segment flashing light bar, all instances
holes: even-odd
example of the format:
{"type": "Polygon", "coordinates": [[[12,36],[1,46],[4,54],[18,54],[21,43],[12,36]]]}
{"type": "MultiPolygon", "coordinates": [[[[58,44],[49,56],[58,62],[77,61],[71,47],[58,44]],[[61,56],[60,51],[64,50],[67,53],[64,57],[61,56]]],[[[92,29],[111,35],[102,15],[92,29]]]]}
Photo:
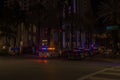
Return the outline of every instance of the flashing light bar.
{"type": "Polygon", "coordinates": [[[48,48],[42,48],[42,50],[55,50],[55,48],[50,48],[52,47],[48,48]]]}
{"type": "Polygon", "coordinates": [[[48,48],[48,50],[55,50],[55,48],[48,48]]]}
{"type": "Polygon", "coordinates": [[[47,50],[47,48],[42,48],[42,50],[47,50]]]}

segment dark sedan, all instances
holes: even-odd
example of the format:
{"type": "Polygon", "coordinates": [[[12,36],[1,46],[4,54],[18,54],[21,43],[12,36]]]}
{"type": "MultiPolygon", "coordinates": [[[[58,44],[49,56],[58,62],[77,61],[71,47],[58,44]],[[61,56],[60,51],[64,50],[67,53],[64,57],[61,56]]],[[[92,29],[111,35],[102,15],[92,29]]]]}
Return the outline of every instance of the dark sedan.
{"type": "Polygon", "coordinates": [[[84,53],[83,52],[83,51],[76,49],[72,49],[74,50],[66,50],[62,52],[61,57],[65,59],[84,59],[85,57],[84,53]]]}

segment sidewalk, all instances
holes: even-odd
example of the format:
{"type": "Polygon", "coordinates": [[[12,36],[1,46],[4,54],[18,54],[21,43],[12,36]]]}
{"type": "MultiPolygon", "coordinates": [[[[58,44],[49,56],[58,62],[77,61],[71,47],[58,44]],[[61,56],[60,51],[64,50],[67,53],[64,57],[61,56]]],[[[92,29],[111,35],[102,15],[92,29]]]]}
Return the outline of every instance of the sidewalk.
{"type": "Polygon", "coordinates": [[[100,54],[98,55],[94,55],[96,56],[86,58],[87,60],[98,61],[109,62],[113,62],[120,63],[120,55],[110,55],[100,54]]]}
{"type": "MultiPolygon", "coordinates": [[[[120,55],[118,56],[114,55],[116,56],[112,55],[109,55],[100,54],[90,57],[86,57],[85,60],[90,61],[95,61],[108,62],[114,62],[112,63],[116,62],[114,63],[120,63],[120,55]]],[[[0,56],[0,57],[14,59],[40,59],[39,56],[35,55],[26,54],[22,54],[22,55],[8,56],[0,56]]],[[[58,58],[48,58],[51,59],[61,59],[57,57],[58,58]]],[[[83,61],[84,61],[84,60],[83,59],[83,61]]]]}
{"type": "Polygon", "coordinates": [[[22,54],[24,55],[19,55],[9,56],[11,55],[5,56],[0,56],[1,58],[8,59],[39,59],[39,56],[35,55],[26,55],[22,54]]]}

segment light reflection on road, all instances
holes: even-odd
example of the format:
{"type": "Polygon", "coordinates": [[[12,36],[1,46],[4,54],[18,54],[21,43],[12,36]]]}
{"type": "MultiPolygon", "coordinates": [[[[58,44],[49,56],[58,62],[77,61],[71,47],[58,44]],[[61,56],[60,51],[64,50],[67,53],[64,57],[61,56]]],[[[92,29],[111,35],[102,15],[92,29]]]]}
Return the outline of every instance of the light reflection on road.
{"type": "Polygon", "coordinates": [[[44,59],[43,60],[41,59],[37,60],[33,60],[38,63],[43,63],[47,64],[48,62],[48,60],[44,59]]]}

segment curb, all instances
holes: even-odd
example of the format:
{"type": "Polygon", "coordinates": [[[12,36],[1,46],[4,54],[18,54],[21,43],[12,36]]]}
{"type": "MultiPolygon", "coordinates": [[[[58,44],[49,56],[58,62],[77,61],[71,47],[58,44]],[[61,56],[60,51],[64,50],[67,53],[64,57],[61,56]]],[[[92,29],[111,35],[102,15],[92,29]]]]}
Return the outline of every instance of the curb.
{"type": "Polygon", "coordinates": [[[87,60],[91,61],[90,60],[94,61],[98,61],[109,62],[113,62],[120,63],[120,59],[116,59],[104,58],[93,58],[95,57],[86,59],[87,60]]]}

